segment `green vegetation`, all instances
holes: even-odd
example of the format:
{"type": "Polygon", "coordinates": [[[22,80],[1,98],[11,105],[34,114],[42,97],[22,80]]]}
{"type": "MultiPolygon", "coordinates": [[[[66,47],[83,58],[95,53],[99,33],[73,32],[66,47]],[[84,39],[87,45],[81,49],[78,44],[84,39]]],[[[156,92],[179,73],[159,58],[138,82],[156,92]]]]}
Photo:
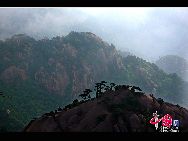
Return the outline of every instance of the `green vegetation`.
{"type": "Polygon", "coordinates": [[[89,89],[85,89],[83,92],[85,93],[83,94],[78,95],[83,98],[85,100],[86,99],[90,99],[91,97],[89,93],[91,93],[93,91],[89,89]]]}
{"type": "Polygon", "coordinates": [[[2,92],[0,92],[0,97],[8,97],[9,99],[10,96],[2,94],[4,93],[2,92]]]}
{"type": "Polygon", "coordinates": [[[159,98],[157,99],[158,103],[162,104],[164,102],[162,98],[159,98]]]}
{"type": "MultiPolygon", "coordinates": [[[[64,37],[55,37],[50,40],[46,39],[36,41],[35,39],[23,34],[16,35],[4,42],[0,42],[0,75],[11,66],[14,66],[20,70],[21,68],[26,76],[26,80],[22,81],[19,75],[15,75],[10,84],[5,83],[1,76],[0,83],[0,95],[0,110],[10,110],[10,114],[8,118],[6,118],[0,115],[0,124],[7,128],[8,131],[19,131],[34,117],[40,116],[44,113],[55,109],[59,106],[63,106],[74,99],[72,92],[73,87],[75,83],[72,81],[77,79],[79,83],[85,82],[89,84],[97,81],[101,83],[91,84],[91,86],[95,86],[96,98],[101,98],[105,91],[118,91],[120,85],[115,86],[115,84],[130,84],[121,86],[126,90],[130,89],[137,96],[143,95],[142,90],[151,94],[154,88],[156,89],[155,97],[162,97],[164,100],[180,104],[188,102],[184,97],[187,93],[188,83],[185,83],[177,74],[167,74],[154,64],[135,56],[130,56],[128,52],[124,58],[119,55],[115,56],[111,56],[111,51],[114,51],[115,47],[112,43],[110,47],[105,47],[103,41],[91,33],[85,33],[71,32],[70,34],[64,37]],[[40,83],[45,81],[49,85],[57,83],[61,85],[66,85],[64,93],[57,93],[53,88],[50,93],[44,86],[40,83]],[[50,78],[55,78],[57,73],[61,74],[65,70],[70,70],[64,74],[69,79],[68,83],[49,82],[50,78]],[[121,60],[125,69],[116,69],[119,64],[109,57],[117,58],[121,60]],[[104,55],[107,63],[109,59],[113,60],[107,66],[107,72],[103,68],[105,64],[104,55]],[[114,82],[107,86],[105,81],[100,81],[102,78],[110,82],[114,82]],[[99,49],[101,49],[103,56],[100,54],[99,49]],[[137,85],[135,86],[128,86],[130,85],[137,85]],[[62,97],[56,95],[63,95],[62,97]],[[35,73],[41,71],[41,73],[35,73]]],[[[95,98],[91,98],[92,94],[90,89],[85,89],[81,95],[79,96],[84,99],[80,101],[75,100],[64,108],[64,110],[72,108],[95,98]]],[[[132,107],[132,103],[139,105],[136,100],[132,99],[124,105],[126,109],[137,108],[134,110],[141,110],[137,107],[132,107]]],[[[112,109],[116,114],[120,114],[125,111],[119,104],[112,109]]],[[[106,106],[107,104],[108,98],[106,98],[106,106]]],[[[61,111],[62,109],[57,110],[61,111]]]]}
{"type": "Polygon", "coordinates": [[[150,112],[148,108],[144,111],[144,115],[143,113],[145,120],[146,118],[146,124],[150,126],[151,126],[150,121],[153,117],[151,112],[150,112]]]}
{"type": "Polygon", "coordinates": [[[188,81],[188,78],[186,77],[188,74],[187,72],[188,64],[186,60],[186,59],[183,58],[179,56],[175,55],[165,55],[167,56],[160,57],[159,60],[156,61],[156,65],[161,69],[168,74],[172,73],[176,73],[179,76],[186,81],[188,81]]]}
{"type": "MultiPolygon", "coordinates": [[[[120,114],[120,115],[124,113],[127,110],[131,110],[136,112],[141,111],[143,111],[143,106],[142,108],[141,104],[136,97],[137,95],[139,96],[145,93],[141,92],[136,92],[132,90],[135,89],[142,91],[141,90],[139,87],[126,85],[115,86],[115,83],[110,83],[111,87],[111,88],[103,83],[108,83],[104,81],[101,81],[101,83],[96,83],[96,88],[97,86],[98,90],[94,89],[97,91],[96,95],[96,99],[97,97],[98,99],[97,94],[100,94],[100,98],[104,92],[101,92],[101,89],[103,88],[107,88],[106,91],[110,89],[112,92],[112,87],[116,88],[115,89],[115,91],[117,91],[119,87],[123,87],[125,89],[129,89],[127,88],[132,87],[131,90],[134,94],[135,92],[135,96],[134,96],[131,94],[130,93],[127,97],[127,99],[122,99],[122,102],[119,104],[114,104],[112,103],[109,105],[108,101],[111,99],[107,96],[104,97],[104,100],[102,100],[103,105],[108,107],[109,110],[115,115],[120,114]],[[102,85],[103,87],[101,87],[102,85]]],[[[83,103],[87,102],[94,99],[95,98],[86,100],[86,98],[83,98],[85,99],[79,102],[78,102],[77,98],[75,101],[74,99],[73,103],[66,106],[65,105],[65,109],[67,108],[71,108],[75,107],[75,102],[76,100],[77,105],[79,105],[83,103]]],[[[84,92],[92,92],[92,90],[88,89],[87,88],[84,92]]],[[[84,94],[79,95],[81,96],[84,94]]],[[[85,93],[87,94],[89,93],[85,93]]]]}
{"type": "Polygon", "coordinates": [[[116,104],[112,103],[109,105],[108,104],[108,109],[115,115],[122,115],[126,112],[124,111],[132,111],[138,113],[136,112],[140,113],[138,112],[143,111],[143,108],[141,104],[136,97],[132,95],[128,95],[126,99],[122,99],[121,103],[120,104],[116,104]]]}
{"type": "MultiPolygon", "coordinates": [[[[105,81],[101,81],[101,83],[95,83],[96,85],[94,90],[96,90],[96,98],[98,98],[102,97],[104,93],[105,92],[101,92],[102,89],[109,90],[113,91],[112,90],[113,86],[114,87],[116,92],[120,86],[127,90],[130,87],[132,92],[135,93],[135,96],[134,96],[131,94],[128,95],[126,100],[124,99],[121,100],[123,101],[119,104],[114,104],[112,103],[109,105],[108,101],[111,99],[107,96],[104,97],[104,100],[102,100],[102,104],[107,107],[115,115],[122,114],[127,110],[131,110],[135,112],[143,111],[143,106],[142,108],[141,104],[136,97],[137,96],[139,96],[145,93],[141,92],[138,92],[132,91],[134,88],[134,90],[136,89],[141,91],[141,89],[139,87],[126,85],[115,86],[115,83],[110,83],[111,87],[111,88],[105,84],[103,83],[108,83],[105,81]],[[106,88],[108,89],[105,89],[106,88]],[[97,96],[98,95],[100,96],[97,96]]],[[[60,111],[65,110],[73,108],[79,105],[84,103],[95,99],[95,98],[91,98],[89,94],[90,93],[93,91],[89,89],[85,89],[83,92],[85,93],[83,94],[78,95],[84,99],[80,101],[79,102],[76,98],[71,104],[66,105],[63,109],[59,108],[62,110],[60,111]]],[[[79,115],[81,115],[80,113],[79,115]]]]}
{"type": "Polygon", "coordinates": [[[104,93],[101,91],[104,87],[105,88],[106,85],[103,83],[108,83],[104,81],[101,81],[101,83],[94,83],[96,84],[95,88],[97,89],[93,89],[96,91],[96,98],[97,98],[102,94],[104,93]]]}
{"type": "Polygon", "coordinates": [[[0,90],[4,92],[5,95],[9,95],[11,97],[9,98],[0,98],[0,110],[10,110],[10,114],[7,116],[0,115],[0,124],[7,128],[8,131],[21,131],[24,126],[28,124],[28,123],[33,117],[37,117],[40,116],[46,112],[56,109],[59,105],[65,105],[66,103],[67,102],[62,99],[57,98],[49,93],[45,88],[35,81],[31,80],[27,80],[23,82],[20,82],[20,85],[10,85],[10,86],[1,81],[0,82],[0,90]]]}
{"type": "Polygon", "coordinates": [[[0,133],[7,132],[8,132],[6,128],[7,127],[2,126],[1,128],[0,126],[0,133]]]}
{"type": "Polygon", "coordinates": [[[142,88],[142,90],[148,93],[152,93],[154,87],[156,90],[155,96],[157,97],[161,97],[167,101],[174,103],[185,104],[188,102],[181,97],[186,97],[186,95],[188,91],[188,83],[183,81],[181,78],[174,73],[172,74],[167,74],[156,65],[153,63],[147,62],[144,60],[138,57],[134,56],[128,56],[123,58],[122,58],[126,71],[122,72],[120,72],[116,75],[112,76],[112,80],[116,82],[118,85],[118,83],[123,84],[133,84],[138,86],[142,88]],[[117,76],[118,76],[118,80],[117,77],[117,76]]]}

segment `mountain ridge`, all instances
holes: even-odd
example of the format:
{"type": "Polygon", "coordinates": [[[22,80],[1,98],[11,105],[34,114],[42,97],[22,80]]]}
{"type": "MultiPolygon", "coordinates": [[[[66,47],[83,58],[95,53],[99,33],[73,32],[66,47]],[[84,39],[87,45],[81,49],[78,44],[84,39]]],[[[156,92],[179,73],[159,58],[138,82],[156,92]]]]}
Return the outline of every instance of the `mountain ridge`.
{"type": "Polygon", "coordinates": [[[183,106],[187,104],[186,97],[186,89],[183,93],[183,89],[188,85],[175,75],[168,75],[154,64],[147,62],[141,58],[133,56],[122,57],[117,51],[116,47],[112,44],[110,45],[94,34],[89,32],[72,32],[66,36],[58,36],[51,39],[45,38],[38,41],[31,37],[25,34],[21,34],[15,35],[11,38],[0,43],[0,84],[0,91],[4,91],[5,94],[12,96],[8,99],[0,99],[1,108],[4,110],[11,110],[11,121],[1,118],[0,123],[7,123],[10,129],[15,129],[15,123],[19,123],[21,125],[15,130],[18,131],[22,129],[20,127],[28,123],[32,117],[36,117],[46,112],[53,110],[59,106],[64,106],[69,103],[74,99],[78,97],[81,92],[86,88],[90,89],[94,86],[96,82],[103,80],[117,84],[122,84],[135,85],[140,87],[149,94],[152,93],[157,97],[161,97],[166,101],[172,102],[183,106]],[[29,108],[31,112],[29,112],[25,107],[29,108]],[[28,102],[22,102],[21,99],[22,99],[28,102]],[[14,123],[13,121],[20,121],[14,123]]]}
{"type": "Polygon", "coordinates": [[[91,88],[97,80],[98,82],[102,78],[107,79],[113,71],[119,67],[123,66],[120,61],[120,64],[116,63],[118,59],[116,50],[114,46],[102,41],[103,40],[91,33],[85,33],[71,32],[70,35],[63,37],[55,37],[49,40],[47,38],[37,41],[33,38],[25,34],[21,34],[15,35],[11,38],[0,43],[0,66],[1,64],[0,73],[1,91],[12,97],[7,100],[1,99],[1,108],[11,111],[10,119],[1,119],[1,123],[10,130],[17,131],[22,129],[16,125],[16,121],[20,121],[20,123],[25,124],[34,116],[42,114],[45,110],[53,110],[53,108],[67,104],[74,98],[78,96],[84,88],[91,88]],[[37,110],[38,112],[29,112],[23,107],[27,107],[31,107],[31,111],[37,110]],[[26,103],[22,103],[19,105],[16,103],[20,103],[20,98],[28,102],[26,103]],[[48,105],[50,99],[53,99],[50,105],[48,105]],[[55,104],[51,105],[55,99],[57,100],[55,104]],[[14,100],[11,104],[7,104],[14,100]],[[20,111],[16,110],[20,108],[20,111]],[[15,123],[11,123],[15,120],[15,123]]]}
{"type": "Polygon", "coordinates": [[[155,64],[158,66],[159,66],[159,68],[163,70],[167,73],[169,74],[171,73],[175,73],[183,79],[183,80],[188,82],[188,77],[187,79],[188,73],[188,61],[187,63],[186,59],[176,55],[165,55],[167,56],[160,57],[159,60],[157,60],[155,64]]]}
{"type": "Polygon", "coordinates": [[[31,121],[28,125],[23,128],[22,132],[157,132],[154,126],[149,123],[152,117],[152,113],[158,112],[162,116],[167,114],[171,115],[172,119],[176,119],[179,120],[180,124],[179,128],[180,132],[188,132],[188,123],[186,120],[188,117],[188,110],[184,108],[177,106],[167,102],[161,101],[161,100],[143,93],[138,93],[133,91],[126,88],[122,86],[115,86],[115,91],[108,89],[102,94],[100,98],[95,98],[91,100],[78,105],[72,108],[65,108],[62,110],[61,108],[59,112],[53,112],[47,113],[38,118],[31,121]]]}

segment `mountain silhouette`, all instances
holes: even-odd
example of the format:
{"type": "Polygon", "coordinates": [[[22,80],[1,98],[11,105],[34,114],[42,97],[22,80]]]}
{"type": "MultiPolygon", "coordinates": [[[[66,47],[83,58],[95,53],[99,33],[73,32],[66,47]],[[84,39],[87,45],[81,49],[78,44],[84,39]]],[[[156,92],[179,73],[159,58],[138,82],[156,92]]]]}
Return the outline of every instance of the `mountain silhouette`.
{"type": "Polygon", "coordinates": [[[9,96],[11,97],[6,99],[0,97],[0,110],[9,110],[10,114],[9,118],[0,118],[0,124],[8,129],[8,131],[19,131],[34,117],[38,117],[45,113],[66,105],[78,98],[81,93],[83,98],[94,97],[94,92],[89,93],[87,90],[83,93],[81,92],[85,89],[92,89],[95,85],[95,83],[104,80],[108,82],[112,82],[118,85],[125,84],[130,85],[134,85],[139,87],[148,94],[153,94],[156,98],[160,97],[167,101],[187,108],[188,98],[187,99],[188,87],[188,83],[184,82],[180,77],[174,74],[168,74],[166,73],[153,63],[148,62],[140,58],[135,56],[128,52],[121,56],[122,53],[119,54],[115,46],[104,41],[96,35],[90,32],[77,32],[73,31],[65,36],[57,36],[50,39],[44,38],[37,40],[25,34],[18,34],[0,42],[0,91],[3,91],[5,96],[9,96]]]}
{"type": "Polygon", "coordinates": [[[154,125],[150,124],[150,121],[153,117],[153,113],[157,111],[160,115],[160,117],[169,114],[173,120],[179,120],[179,132],[188,132],[188,121],[186,120],[188,117],[188,110],[184,108],[177,105],[172,104],[168,102],[165,102],[161,99],[157,99],[151,95],[148,95],[142,92],[136,92],[132,90],[133,86],[130,91],[126,85],[115,86],[115,90],[109,89],[104,92],[99,98],[94,98],[90,100],[81,103],[76,106],[68,108],[61,109],[61,111],[55,113],[52,111],[43,115],[42,116],[31,121],[28,125],[23,128],[22,132],[159,132],[156,130],[154,125]]]}
{"type": "Polygon", "coordinates": [[[156,61],[156,65],[160,67],[159,68],[163,70],[167,73],[169,74],[171,73],[175,73],[183,79],[183,80],[188,82],[188,62],[186,61],[187,60],[179,56],[175,55],[165,55],[167,56],[160,57],[159,60],[156,61]]]}

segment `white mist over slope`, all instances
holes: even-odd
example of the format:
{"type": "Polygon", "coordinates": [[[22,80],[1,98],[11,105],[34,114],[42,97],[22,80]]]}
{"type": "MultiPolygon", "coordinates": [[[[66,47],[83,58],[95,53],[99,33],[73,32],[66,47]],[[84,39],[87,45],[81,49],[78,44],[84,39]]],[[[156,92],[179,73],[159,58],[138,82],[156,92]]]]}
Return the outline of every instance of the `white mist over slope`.
{"type": "Polygon", "coordinates": [[[188,60],[188,8],[131,8],[127,7],[115,8],[82,8],[77,8],[0,8],[0,39],[4,39],[9,38],[14,34],[25,33],[37,39],[38,39],[44,36],[51,38],[54,36],[63,36],[67,35],[70,31],[85,32],[91,32],[102,38],[105,41],[109,43],[113,43],[116,47],[118,49],[131,52],[136,55],[151,62],[157,60],[160,56],[164,56],[168,54],[173,54],[181,56],[188,60]]]}

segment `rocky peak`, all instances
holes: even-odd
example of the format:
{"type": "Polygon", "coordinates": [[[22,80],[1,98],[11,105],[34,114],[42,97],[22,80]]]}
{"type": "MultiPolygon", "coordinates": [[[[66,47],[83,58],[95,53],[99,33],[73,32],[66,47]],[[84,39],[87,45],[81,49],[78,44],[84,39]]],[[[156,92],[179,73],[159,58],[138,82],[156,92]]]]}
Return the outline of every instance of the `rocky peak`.
{"type": "Polygon", "coordinates": [[[161,101],[153,97],[148,95],[141,92],[135,92],[123,86],[117,86],[115,91],[109,89],[99,98],[94,98],[89,101],[78,104],[71,109],[67,108],[62,109],[60,108],[54,112],[47,113],[40,117],[36,119],[31,121],[23,130],[23,132],[156,132],[154,125],[151,125],[150,122],[153,114],[157,111],[162,115],[170,114],[172,117],[172,119],[177,119],[181,123],[179,128],[182,133],[188,131],[188,121],[186,120],[188,117],[188,110],[184,108],[174,105],[170,103],[161,101]]]}
{"type": "Polygon", "coordinates": [[[72,31],[66,36],[64,37],[67,39],[73,39],[75,41],[86,44],[93,44],[93,46],[98,47],[104,47],[102,48],[106,47],[109,47],[110,45],[106,42],[101,39],[101,38],[90,32],[78,32],[72,31]]]}
{"type": "Polygon", "coordinates": [[[18,46],[19,46],[24,43],[27,43],[31,41],[35,41],[35,39],[31,37],[24,33],[25,34],[21,34],[13,35],[9,40],[9,38],[5,40],[5,43],[14,42],[16,42],[18,46]]]}
{"type": "Polygon", "coordinates": [[[19,79],[21,76],[21,80],[25,80],[28,78],[32,78],[39,82],[49,90],[47,91],[60,95],[65,95],[65,90],[69,89],[69,96],[80,92],[82,88],[93,85],[93,82],[99,80],[102,76],[104,79],[109,78],[109,71],[113,72],[114,71],[118,72],[117,68],[120,69],[123,65],[120,59],[116,50],[114,45],[110,45],[94,34],[90,32],[77,32],[71,31],[67,36],[63,37],[55,37],[50,40],[46,40],[32,41],[32,38],[25,34],[14,35],[11,39],[7,40],[6,47],[6,55],[1,59],[4,64],[7,62],[16,62],[9,65],[1,69],[1,73],[0,77],[6,82],[10,82],[15,81],[13,78],[19,79]],[[82,72],[83,77],[77,78],[82,72]],[[9,58],[8,53],[12,55],[9,58]],[[41,73],[41,68],[44,70],[41,73]]]}
{"type": "Polygon", "coordinates": [[[24,38],[28,37],[28,35],[24,33],[25,34],[20,34],[14,35],[13,34],[12,39],[24,38]]]}

